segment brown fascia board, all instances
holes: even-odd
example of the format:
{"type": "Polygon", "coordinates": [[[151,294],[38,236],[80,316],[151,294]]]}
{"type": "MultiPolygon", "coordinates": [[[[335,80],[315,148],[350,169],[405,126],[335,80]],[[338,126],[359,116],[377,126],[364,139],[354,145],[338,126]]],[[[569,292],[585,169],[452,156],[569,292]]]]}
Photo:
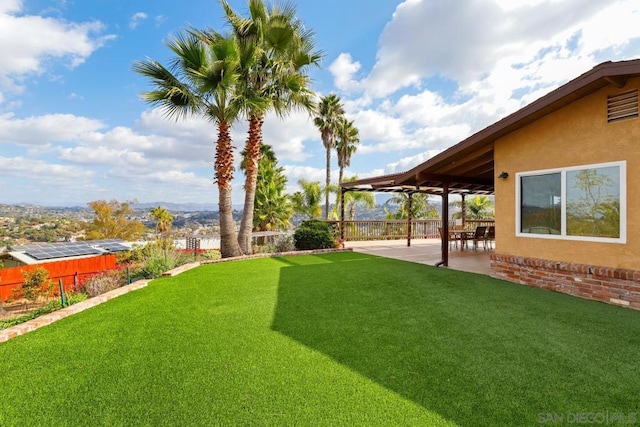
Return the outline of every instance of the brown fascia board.
{"type": "Polygon", "coordinates": [[[374,185],[378,186],[382,185],[389,186],[393,186],[397,177],[401,176],[405,173],[396,173],[394,174],[384,175],[375,177],[359,179],[360,180],[343,182],[339,185],[343,188],[348,188],[355,187],[361,185],[374,185]]]}
{"type": "Polygon", "coordinates": [[[450,162],[451,157],[484,145],[491,144],[497,139],[556,110],[609,84],[608,79],[615,78],[618,83],[622,78],[640,75],[640,59],[615,62],[608,61],[600,64],[588,71],[528,105],[493,124],[408,171],[402,174],[395,181],[396,185],[414,180],[417,174],[428,169],[436,168],[445,163],[450,162]]]}

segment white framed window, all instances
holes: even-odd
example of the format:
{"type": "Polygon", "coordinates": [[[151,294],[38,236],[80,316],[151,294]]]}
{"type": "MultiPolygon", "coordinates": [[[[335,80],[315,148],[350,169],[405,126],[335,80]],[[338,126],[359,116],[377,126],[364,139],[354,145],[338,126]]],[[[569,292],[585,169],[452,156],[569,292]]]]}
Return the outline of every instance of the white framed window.
{"type": "Polygon", "coordinates": [[[626,243],[626,161],[516,173],[516,236],[555,239],[618,243],[626,243]]]}

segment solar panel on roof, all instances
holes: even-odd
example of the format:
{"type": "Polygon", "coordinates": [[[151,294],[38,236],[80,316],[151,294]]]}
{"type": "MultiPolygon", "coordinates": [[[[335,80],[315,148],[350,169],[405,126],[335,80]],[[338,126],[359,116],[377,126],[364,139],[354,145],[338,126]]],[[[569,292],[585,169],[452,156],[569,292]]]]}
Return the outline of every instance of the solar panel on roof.
{"type": "Polygon", "coordinates": [[[99,249],[93,248],[86,245],[84,246],[79,246],[76,248],[67,248],[63,249],[53,248],[46,248],[44,247],[28,249],[24,251],[29,256],[37,260],[60,258],[64,258],[85,255],[98,255],[103,253],[99,249]]]}
{"type": "Polygon", "coordinates": [[[128,246],[124,245],[125,241],[121,239],[101,239],[103,240],[70,242],[38,243],[23,245],[16,245],[11,247],[11,251],[18,251],[23,252],[35,259],[39,260],[86,255],[98,255],[107,252],[115,252],[126,251],[130,249],[128,246]]]}
{"type": "Polygon", "coordinates": [[[126,251],[131,249],[127,246],[123,245],[119,243],[109,243],[105,244],[101,244],[100,247],[110,252],[113,252],[126,251]]]}

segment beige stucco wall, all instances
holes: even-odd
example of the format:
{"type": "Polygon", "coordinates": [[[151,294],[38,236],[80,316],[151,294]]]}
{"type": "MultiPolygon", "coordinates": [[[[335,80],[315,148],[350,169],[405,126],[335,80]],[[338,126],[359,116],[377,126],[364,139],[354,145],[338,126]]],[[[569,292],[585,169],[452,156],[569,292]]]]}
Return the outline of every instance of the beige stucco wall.
{"type": "Polygon", "coordinates": [[[640,270],[640,118],[634,118],[611,123],[607,123],[607,96],[626,92],[640,87],[640,79],[631,79],[622,90],[610,85],[496,141],[495,146],[496,253],[611,267],[640,270]],[[529,171],[610,162],[623,160],[627,161],[627,244],[603,243],[523,237],[516,237],[515,213],[516,203],[516,173],[529,171]],[[509,176],[505,181],[496,177],[503,171],[509,172],[509,176]]]}

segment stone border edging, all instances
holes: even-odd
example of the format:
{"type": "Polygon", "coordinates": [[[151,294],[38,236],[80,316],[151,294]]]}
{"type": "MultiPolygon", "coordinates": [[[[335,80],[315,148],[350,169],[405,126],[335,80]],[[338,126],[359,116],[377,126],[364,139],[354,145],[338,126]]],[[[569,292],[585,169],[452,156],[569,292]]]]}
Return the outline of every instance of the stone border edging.
{"type": "MultiPolygon", "coordinates": [[[[60,320],[95,306],[99,305],[112,299],[130,292],[146,287],[152,279],[140,280],[70,306],[5,329],[0,331],[0,343],[4,342],[60,320]]],[[[296,255],[308,255],[335,252],[352,252],[352,248],[344,248],[340,249],[322,249],[302,251],[296,251],[276,253],[269,253],[249,255],[213,260],[185,264],[163,273],[162,277],[173,277],[183,272],[197,267],[201,265],[208,264],[241,260],[259,258],[271,258],[296,255]]]]}

